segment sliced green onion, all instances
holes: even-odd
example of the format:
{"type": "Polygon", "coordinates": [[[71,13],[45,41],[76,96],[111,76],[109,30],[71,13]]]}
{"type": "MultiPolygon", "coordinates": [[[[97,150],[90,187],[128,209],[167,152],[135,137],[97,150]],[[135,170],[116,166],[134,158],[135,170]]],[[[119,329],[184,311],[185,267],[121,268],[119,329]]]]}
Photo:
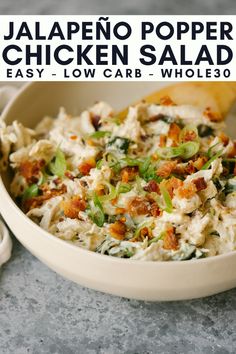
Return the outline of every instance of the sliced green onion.
{"type": "Polygon", "coordinates": [[[157,155],[162,158],[165,159],[169,159],[180,156],[182,152],[182,151],[181,147],[165,147],[157,149],[157,155]]]}
{"type": "Polygon", "coordinates": [[[138,166],[141,164],[141,161],[137,159],[131,158],[127,156],[128,157],[123,158],[122,161],[123,162],[127,165],[125,166],[131,166],[129,167],[138,166]]]}
{"type": "Polygon", "coordinates": [[[37,184],[34,184],[32,185],[26,189],[22,197],[23,202],[24,201],[35,197],[38,196],[39,192],[39,189],[37,184]]]}
{"type": "Polygon", "coordinates": [[[117,192],[118,196],[120,194],[129,192],[132,188],[128,183],[121,183],[117,185],[117,192]]]}
{"type": "Polygon", "coordinates": [[[52,174],[57,176],[60,177],[64,176],[67,166],[65,156],[63,152],[58,148],[56,152],[56,154],[54,158],[49,164],[48,166],[49,170],[52,174]]]}
{"type": "Polygon", "coordinates": [[[198,152],[200,145],[198,142],[195,142],[192,141],[184,143],[180,146],[182,150],[181,157],[184,159],[188,159],[193,156],[198,152]]]}
{"type": "Polygon", "coordinates": [[[96,166],[97,169],[101,169],[102,165],[103,167],[104,161],[105,160],[101,159],[97,161],[96,166]]]}
{"type": "Polygon", "coordinates": [[[105,221],[105,216],[104,214],[102,205],[96,193],[94,193],[93,198],[93,204],[94,204],[90,211],[89,216],[90,216],[92,220],[97,226],[102,227],[105,221]]]}
{"type": "Polygon", "coordinates": [[[163,239],[164,235],[165,237],[166,232],[162,232],[159,236],[155,237],[152,239],[148,241],[148,246],[152,245],[151,244],[156,242],[162,239],[163,239]]]}
{"type": "Polygon", "coordinates": [[[145,196],[146,195],[146,191],[144,191],[142,184],[143,180],[140,176],[136,176],[135,180],[136,184],[136,188],[139,195],[141,196],[141,195],[145,196]]]}
{"type": "Polygon", "coordinates": [[[200,146],[201,145],[197,142],[190,141],[182,144],[177,147],[169,147],[159,148],[157,151],[157,155],[164,159],[169,159],[177,157],[181,157],[184,159],[188,159],[193,156],[198,152],[200,146]]]}
{"type": "Polygon", "coordinates": [[[93,133],[89,136],[92,138],[97,139],[102,138],[106,136],[110,136],[111,134],[111,132],[107,131],[97,131],[93,133]]]}
{"type": "Polygon", "coordinates": [[[162,185],[160,185],[160,190],[164,200],[166,208],[165,209],[166,212],[171,213],[173,209],[172,202],[170,195],[167,189],[162,185]]]}
{"type": "Polygon", "coordinates": [[[213,161],[220,157],[223,151],[223,149],[219,151],[206,162],[201,169],[202,170],[207,170],[210,166],[213,161]]]}
{"type": "Polygon", "coordinates": [[[156,170],[157,170],[155,166],[151,164],[150,165],[148,169],[142,176],[143,179],[147,182],[151,181],[149,180],[154,180],[158,183],[159,183],[163,180],[162,179],[161,177],[157,175],[156,170]]]}
{"type": "Polygon", "coordinates": [[[38,186],[42,185],[46,180],[47,176],[48,175],[44,172],[41,172],[40,177],[37,183],[38,186]]]}
{"type": "Polygon", "coordinates": [[[151,157],[147,157],[139,166],[139,170],[141,175],[145,174],[145,173],[148,169],[151,163],[151,157]]]}
{"type": "Polygon", "coordinates": [[[109,153],[107,156],[107,159],[108,165],[111,169],[112,168],[115,173],[119,173],[121,168],[121,166],[118,160],[114,155],[109,153]]]}
{"type": "Polygon", "coordinates": [[[219,142],[215,144],[209,148],[207,152],[207,155],[210,159],[213,155],[212,154],[214,148],[220,144],[222,143],[219,142]]]}
{"type": "Polygon", "coordinates": [[[99,197],[100,201],[105,202],[103,201],[108,201],[113,199],[116,198],[116,193],[117,195],[116,188],[114,186],[107,182],[104,182],[104,185],[108,188],[109,192],[107,195],[103,195],[99,197]]]}

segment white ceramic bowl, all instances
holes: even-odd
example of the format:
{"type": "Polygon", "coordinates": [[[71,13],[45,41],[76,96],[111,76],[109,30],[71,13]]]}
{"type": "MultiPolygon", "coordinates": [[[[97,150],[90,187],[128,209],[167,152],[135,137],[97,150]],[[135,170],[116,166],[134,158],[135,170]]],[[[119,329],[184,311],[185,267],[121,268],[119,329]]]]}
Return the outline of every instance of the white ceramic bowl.
{"type": "Polygon", "coordinates": [[[0,266],[7,262],[9,259],[11,255],[12,246],[12,242],[10,236],[9,237],[9,232],[7,228],[1,220],[0,221],[0,266]]]}
{"type": "MultiPolygon", "coordinates": [[[[105,292],[126,297],[147,300],[177,300],[201,297],[213,294],[232,288],[236,286],[236,252],[210,258],[197,260],[165,262],[152,262],[134,261],[127,259],[121,259],[98,254],[78,248],[49,234],[27,218],[14,202],[8,192],[10,173],[3,173],[0,182],[0,211],[11,229],[20,242],[34,255],[51,268],[65,277],[85,286],[105,292]]],[[[32,83],[24,87],[4,111],[3,116],[9,124],[16,119],[28,126],[32,127],[45,115],[56,115],[60,106],[64,106],[70,114],[75,114],[98,100],[105,100],[118,109],[132,102],[146,94],[158,88],[161,84],[153,83],[123,83],[117,82],[59,83],[44,82],[40,83],[32,83]]]]}

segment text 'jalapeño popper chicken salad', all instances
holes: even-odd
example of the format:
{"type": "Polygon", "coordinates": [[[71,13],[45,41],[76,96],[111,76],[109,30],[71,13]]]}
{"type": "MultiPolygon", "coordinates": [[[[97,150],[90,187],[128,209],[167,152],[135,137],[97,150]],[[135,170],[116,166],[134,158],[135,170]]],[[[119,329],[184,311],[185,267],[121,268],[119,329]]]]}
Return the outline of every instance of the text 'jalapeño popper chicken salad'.
{"type": "Polygon", "coordinates": [[[158,261],[182,260],[212,256],[225,253],[236,249],[236,143],[221,131],[223,125],[208,108],[204,111],[192,106],[177,106],[169,98],[163,98],[160,105],[142,103],[129,108],[125,120],[114,114],[111,107],[101,101],[77,117],[70,117],[63,108],[56,119],[45,117],[32,131],[16,121],[8,127],[2,121],[0,128],[1,152],[1,164],[3,169],[10,165],[15,173],[11,186],[11,192],[27,215],[44,229],[58,237],[80,247],[100,253],[123,258],[158,261]]]}

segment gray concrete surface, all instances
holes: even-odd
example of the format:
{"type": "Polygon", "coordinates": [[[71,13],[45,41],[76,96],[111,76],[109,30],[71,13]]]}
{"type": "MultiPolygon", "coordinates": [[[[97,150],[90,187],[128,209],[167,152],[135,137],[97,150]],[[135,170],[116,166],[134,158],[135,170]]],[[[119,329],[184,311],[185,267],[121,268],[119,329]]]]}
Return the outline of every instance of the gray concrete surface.
{"type": "MultiPolygon", "coordinates": [[[[236,352],[236,290],[232,290],[222,294],[203,299],[183,302],[161,303],[146,303],[114,297],[81,287],[64,279],[50,270],[36,259],[17,242],[15,242],[13,256],[10,262],[0,270],[0,354],[23,354],[27,353],[64,354],[115,354],[124,353],[137,354],[176,353],[180,354],[191,353],[207,354],[214,353],[223,354],[236,352]]],[[[200,0],[195,2],[183,0],[170,1],[166,0],[131,0],[127,1],[91,0],[84,1],[78,0],[63,1],[51,0],[32,1],[26,0],[0,0],[0,14],[7,14],[159,14],[236,14],[236,0],[200,0]]]]}
{"type": "Polygon", "coordinates": [[[49,14],[132,14],[180,14],[203,14],[207,15],[226,14],[234,14],[236,7],[235,0],[194,0],[196,1],[188,0],[113,0],[61,0],[0,0],[0,14],[38,14],[42,15],[49,14]]]}
{"type": "Polygon", "coordinates": [[[36,259],[16,241],[13,256],[10,262],[3,267],[0,276],[0,354],[11,354],[35,353],[56,354],[120,354],[127,353],[134,354],[189,353],[214,354],[236,353],[236,290],[203,299],[183,302],[159,303],[151,303],[125,299],[104,294],[84,288],[64,279],[50,270],[36,259]]]}

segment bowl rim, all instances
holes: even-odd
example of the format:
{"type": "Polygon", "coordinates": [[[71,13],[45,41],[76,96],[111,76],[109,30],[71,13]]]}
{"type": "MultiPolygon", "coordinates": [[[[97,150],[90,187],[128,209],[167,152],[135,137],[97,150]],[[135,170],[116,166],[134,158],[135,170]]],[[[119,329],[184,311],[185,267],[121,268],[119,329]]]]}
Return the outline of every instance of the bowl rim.
{"type": "MultiPolygon", "coordinates": [[[[32,229],[35,234],[40,233],[44,237],[48,238],[48,239],[58,243],[62,246],[66,247],[74,252],[82,253],[84,254],[98,259],[98,260],[120,264],[130,264],[139,266],[142,265],[145,267],[158,267],[156,266],[169,267],[175,266],[182,267],[188,267],[189,264],[198,264],[200,265],[206,263],[214,263],[218,261],[222,261],[227,258],[236,255],[236,250],[232,251],[222,254],[214,256],[197,259],[184,260],[162,261],[155,261],[139,260],[127,258],[121,258],[108,255],[102,254],[89,250],[83,248],[61,239],[55,236],[41,227],[30,219],[19,207],[11,196],[4,183],[1,176],[2,172],[0,170],[0,194],[4,192],[6,200],[10,203],[18,217],[24,222],[28,224],[32,229]]],[[[30,89],[38,84],[42,83],[47,84],[47,81],[43,81],[39,82],[28,82],[23,85],[16,94],[9,101],[1,113],[1,117],[4,121],[8,113],[14,104],[16,100],[20,99],[20,96],[30,89]]]]}

